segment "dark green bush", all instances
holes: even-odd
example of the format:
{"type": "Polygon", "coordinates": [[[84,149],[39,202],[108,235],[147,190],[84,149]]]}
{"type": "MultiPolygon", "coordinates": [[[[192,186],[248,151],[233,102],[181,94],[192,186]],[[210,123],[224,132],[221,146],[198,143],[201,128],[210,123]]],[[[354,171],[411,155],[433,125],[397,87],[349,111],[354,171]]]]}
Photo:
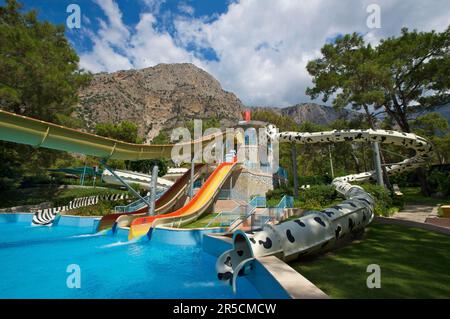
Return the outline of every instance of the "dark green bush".
{"type": "Polygon", "coordinates": [[[439,193],[444,196],[445,196],[450,194],[450,172],[446,171],[445,171],[434,170],[429,173],[428,177],[428,181],[430,185],[430,186],[435,193],[439,193]]]}
{"type": "Polygon", "coordinates": [[[420,186],[420,182],[418,178],[417,174],[415,170],[411,170],[413,171],[408,171],[400,173],[394,174],[396,175],[389,176],[390,183],[392,184],[396,184],[400,187],[415,187],[420,186]]]}
{"type": "Polygon", "coordinates": [[[390,191],[386,188],[382,186],[370,184],[363,184],[362,187],[374,197],[376,203],[375,206],[375,214],[383,216],[389,216],[394,203],[393,198],[390,191]]]}
{"type": "Polygon", "coordinates": [[[33,187],[37,185],[43,185],[52,184],[52,180],[50,176],[46,175],[39,175],[35,176],[24,176],[23,178],[20,186],[23,188],[33,187]]]}
{"type": "Polygon", "coordinates": [[[329,185],[314,185],[307,189],[300,189],[299,193],[299,197],[302,202],[304,202],[307,207],[325,207],[333,202],[337,199],[337,193],[333,186],[329,185]]]}
{"type": "Polygon", "coordinates": [[[326,185],[330,184],[332,180],[329,176],[325,175],[315,175],[311,176],[300,176],[298,180],[299,180],[299,184],[300,186],[303,185],[326,185]]]}
{"type": "Polygon", "coordinates": [[[269,190],[266,194],[266,198],[268,201],[271,200],[280,200],[283,196],[287,195],[289,196],[293,196],[293,189],[291,188],[277,188],[273,190],[269,190]]]}

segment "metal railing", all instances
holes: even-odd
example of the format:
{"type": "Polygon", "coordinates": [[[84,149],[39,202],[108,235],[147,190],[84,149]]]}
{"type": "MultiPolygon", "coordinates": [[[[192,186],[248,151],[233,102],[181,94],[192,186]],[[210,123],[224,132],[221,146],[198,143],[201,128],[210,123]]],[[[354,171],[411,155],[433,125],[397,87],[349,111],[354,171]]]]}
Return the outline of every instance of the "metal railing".
{"type": "Polygon", "coordinates": [[[221,189],[218,195],[218,199],[223,200],[238,200],[242,201],[247,202],[247,200],[246,196],[245,196],[233,189],[221,189]]]}
{"type": "Polygon", "coordinates": [[[214,217],[214,218],[210,220],[206,226],[206,228],[210,227],[212,224],[217,223],[221,226],[229,226],[231,225],[243,215],[245,214],[247,207],[247,205],[240,205],[231,211],[225,211],[221,212],[214,217]]]}
{"type": "MultiPolygon", "coordinates": [[[[115,213],[128,213],[136,211],[143,208],[148,205],[141,199],[139,199],[127,205],[123,206],[118,206],[114,207],[115,213]]],[[[160,198],[164,193],[164,191],[161,192],[156,194],[156,200],[160,198]]],[[[150,195],[143,197],[145,200],[149,201],[150,199],[150,195]]]]}
{"type": "MultiPolygon", "coordinates": [[[[228,232],[231,232],[237,228],[250,218],[251,218],[250,225],[251,230],[258,228],[262,228],[263,225],[271,221],[280,220],[284,212],[284,208],[292,208],[294,200],[293,197],[285,195],[275,207],[266,207],[266,201],[265,197],[256,197],[250,201],[248,206],[250,208],[246,215],[241,218],[241,221],[228,230],[228,232]],[[263,206],[264,210],[256,214],[256,208],[258,208],[263,206]]],[[[235,221],[234,222],[229,225],[233,225],[235,221]]]]}
{"type": "MultiPolygon", "coordinates": [[[[240,205],[235,208],[231,211],[225,211],[221,212],[212,219],[209,222],[205,227],[210,227],[214,223],[220,223],[220,226],[231,226],[240,219],[246,220],[251,212],[255,211],[257,207],[266,207],[266,198],[261,196],[256,196],[249,202],[245,205],[240,205]]],[[[231,191],[231,195],[233,195],[233,191],[231,191]]]]}

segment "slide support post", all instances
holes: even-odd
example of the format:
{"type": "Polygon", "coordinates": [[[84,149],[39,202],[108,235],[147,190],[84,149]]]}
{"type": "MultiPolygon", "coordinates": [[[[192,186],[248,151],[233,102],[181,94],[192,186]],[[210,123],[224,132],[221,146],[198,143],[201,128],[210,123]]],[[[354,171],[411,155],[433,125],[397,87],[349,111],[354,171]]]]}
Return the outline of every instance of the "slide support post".
{"type": "Polygon", "coordinates": [[[110,168],[106,163],[106,161],[102,160],[101,163],[108,171],[110,171],[113,176],[117,179],[132,193],[150,207],[150,205],[149,201],[144,198],[135,190],[119,176],[115,173],[114,169],[110,168]]]}
{"type": "Polygon", "coordinates": [[[383,186],[384,186],[383,175],[383,173],[381,165],[381,159],[380,154],[379,143],[377,142],[373,142],[372,145],[374,155],[374,160],[376,176],[377,181],[378,185],[383,186]]]}
{"type": "Polygon", "coordinates": [[[155,210],[156,192],[157,184],[158,172],[159,168],[158,165],[154,165],[152,170],[151,185],[151,196],[149,208],[149,215],[153,216],[154,214],[155,216],[155,210]]]}
{"type": "Polygon", "coordinates": [[[189,196],[191,200],[193,196],[193,192],[194,176],[195,163],[194,158],[191,162],[190,180],[189,196]]]}

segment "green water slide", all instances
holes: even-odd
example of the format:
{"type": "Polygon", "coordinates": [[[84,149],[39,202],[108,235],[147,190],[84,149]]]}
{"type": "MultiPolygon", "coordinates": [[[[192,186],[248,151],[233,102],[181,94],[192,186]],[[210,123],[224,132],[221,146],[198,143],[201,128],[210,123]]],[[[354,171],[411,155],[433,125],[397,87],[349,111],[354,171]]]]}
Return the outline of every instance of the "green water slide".
{"type": "MultiPolygon", "coordinates": [[[[155,144],[152,145],[128,143],[84,132],[59,125],[0,110],[0,140],[40,147],[94,156],[104,159],[136,160],[151,159],[163,157],[171,157],[172,149],[174,145],[170,144],[159,145],[155,144]]],[[[217,135],[209,135],[199,139],[189,142],[177,144],[181,147],[188,145],[200,144],[203,146],[214,140],[217,135]]],[[[195,147],[191,147],[192,152],[195,147]]]]}

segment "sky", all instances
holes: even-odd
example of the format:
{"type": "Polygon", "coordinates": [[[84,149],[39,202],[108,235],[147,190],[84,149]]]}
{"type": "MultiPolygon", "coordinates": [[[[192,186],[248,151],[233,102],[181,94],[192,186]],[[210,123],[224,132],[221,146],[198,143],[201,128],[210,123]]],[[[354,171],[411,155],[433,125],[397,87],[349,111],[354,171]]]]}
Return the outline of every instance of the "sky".
{"type": "Polygon", "coordinates": [[[355,32],[362,34],[366,41],[375,45],[383,38],[399,35],[402,26],[423,31],[443,31],[450,23],[450,1],[444,0],[227,0],[18,0],[24,4],[24,10],[37,9],[39,19],[61,24],[65,24],[72,11],[68,13],[66,8],[71,4],[78,5],[81,13],[80,28],[67,28],[66,34],[79,55],[81,67],[92,72],[110,72],[129,69],[137,69],[154,66],[160,63],[192,63],[208,72],[221,82],[223,88],[234,93],[248,106],[285,106],[312,101],[305,93],[306,88],[312,85],[311,78],[306,70],[307,61],[320,57],[320,48],[340,35],[355,32]]]}

